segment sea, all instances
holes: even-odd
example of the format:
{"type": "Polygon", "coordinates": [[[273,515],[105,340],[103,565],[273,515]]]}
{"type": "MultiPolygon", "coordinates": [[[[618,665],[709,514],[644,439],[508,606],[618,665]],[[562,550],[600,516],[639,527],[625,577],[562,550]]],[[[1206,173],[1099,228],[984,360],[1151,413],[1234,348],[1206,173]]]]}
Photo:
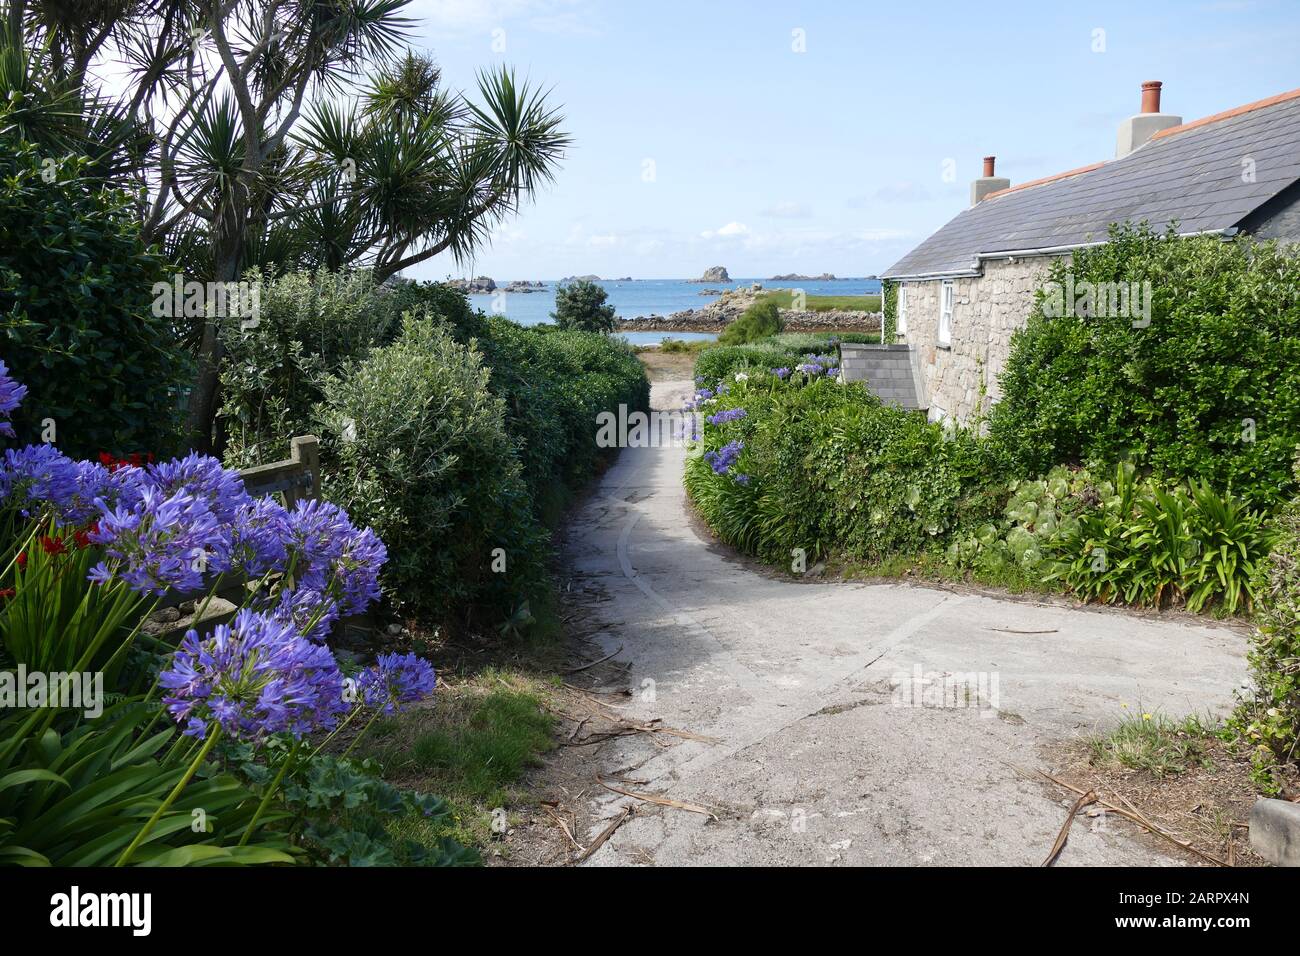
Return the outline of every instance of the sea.
{"type": "MultiPolygon", "coordinates": [[[[765,289],[802,289],[807,295],[857,295],[878,294],[881,289],[880,280],[872,278],[849,278],[832,280],[795,282],[733,277],[728,284],[715,284],[678,280],[656,279],[622,281],[602,279],[596,283],[606,290],[609,301],[622,319],[654,315],[667,316],[675,312],[705,307],[718,297],[699,294],[706,289],[727,289],[761,284],[765,289]]],[[[501,314],[522,325],[532,325],[550,322],[555,303],[555,292],[561,281],[545,281],[545,288],[527,293],[498,293],[468,296],[473,306],[486,312],[501,314]]],[[[714,340],[716,333],[674,332],[629,332],[622,336],[634,345],[657,344],[665,338],[684,340],[714,340]]],[[[507,285],[498,279],[498,285],[507,285]]]]}

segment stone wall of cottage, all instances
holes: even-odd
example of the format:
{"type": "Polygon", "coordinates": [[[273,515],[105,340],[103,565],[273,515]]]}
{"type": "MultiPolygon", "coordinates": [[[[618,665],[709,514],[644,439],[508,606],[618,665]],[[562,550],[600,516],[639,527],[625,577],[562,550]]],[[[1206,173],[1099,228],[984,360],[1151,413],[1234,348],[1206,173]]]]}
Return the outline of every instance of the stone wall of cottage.
{"type": "Polygon", "coordinates": [[[907,332],[898,339],[911,347],[912,362],[932,417],[942,414],[965,425],[979,412],[985,412],[1000,396],[997,379],[1008,359],[1011,334],[1024,325],[1051,260],[1045,256],[1015,260],[984,260],[982,276],[953,279],[954,293],[950,348],[937,345],[942,280],[906,281],[907,313],[907,332]],[[985,392],[981,409],[981,382],[985,392]]]}

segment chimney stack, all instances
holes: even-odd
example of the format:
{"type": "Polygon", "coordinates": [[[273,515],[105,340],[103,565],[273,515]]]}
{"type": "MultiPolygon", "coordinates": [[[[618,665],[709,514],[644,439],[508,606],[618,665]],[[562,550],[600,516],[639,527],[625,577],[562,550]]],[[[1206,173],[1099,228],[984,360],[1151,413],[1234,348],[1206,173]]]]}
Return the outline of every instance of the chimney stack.
{"type": "Polygon", "coordinates": [[[1150,140],[1156,132],[1182,124],[1182,117],[1160,112],[1162,84],[1160,81],[1147,81],[1142,84],[1141,112],[1127,119],[1121,124],[1117,141],[1116,158],[1121,158],[1131,153],[1150,140]]]}
{"type": "Polygon", "coordinates": [[[971,206],[975,206],[989,194],[1011,187],[1010,179],[995,176],[995,168],[996,156],[986,156],[983,160],[983,176],[971,182],[971,206]]]}

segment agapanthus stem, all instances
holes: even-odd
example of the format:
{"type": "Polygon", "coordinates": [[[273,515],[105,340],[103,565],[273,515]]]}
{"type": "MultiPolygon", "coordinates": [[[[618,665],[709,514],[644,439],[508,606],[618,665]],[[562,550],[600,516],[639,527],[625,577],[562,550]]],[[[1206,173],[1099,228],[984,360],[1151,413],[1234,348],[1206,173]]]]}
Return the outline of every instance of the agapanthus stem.
{"type": "Polygon", "coordinates": [[[124,866],[138,847],[146,838],[163,815],[175,801],[192,778],[219,738],[221,733],[220,727],[216,726],[200,751],[181,778],[160,806],[151,816],[131,843],[118,858],[114,865],[116,868],[124,866]]]}
{"type": "Polygon", "coordinates": [[[268,788],[240,840],[238,846],[242,847],[246,845],[250,839],[259,820],[268,806],[273,796],[277,791],[289,767],[293,764],[301,743],[301,739],[297,739],[284,760],[276,776],[268,788]]]}
{"type": "Polygon", "coordinates": [[[312,752],[308,757],[308,761],[314,758],[354,719],[356,715],[362,711],[362,707],[359,703],[348,715],[312,752]]]}
{"type": "Polygon", "coordinates": [[[352,741],[341,755],[346,758],[366,734],[374,723],[383,712],[382,708],[376,708],[375,713],[367,723],[352,741]]]}

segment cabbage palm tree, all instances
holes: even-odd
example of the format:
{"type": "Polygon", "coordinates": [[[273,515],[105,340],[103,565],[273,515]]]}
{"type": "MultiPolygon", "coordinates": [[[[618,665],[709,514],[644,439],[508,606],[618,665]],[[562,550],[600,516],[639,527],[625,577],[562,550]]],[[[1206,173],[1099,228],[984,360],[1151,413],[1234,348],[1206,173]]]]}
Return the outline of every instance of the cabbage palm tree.
{"type": "MultiPolygon", "coordinates": [[[[477,102],[446,92],[433,61],[406,51],[408,0],[14,0],[0,9],[9,40],[0,49],[0,97],[15,93],[31,107],[23,134],[59,151],[85,152],[95,158],[105,180],[137,194],[144,240],[161,243],[193,279],[230,282],[251,266],[372,266],[381,280],[445,251],[462,260],[484,244],[494,226],[551,178],[569,141],[546,94],[504,69],[479,75],[477,102]]],[[[210,442],[221,356],[218,317],[210,317],[194,332],[200,361],[189,414],[193,442],[203,448],[210,442]]]]}

